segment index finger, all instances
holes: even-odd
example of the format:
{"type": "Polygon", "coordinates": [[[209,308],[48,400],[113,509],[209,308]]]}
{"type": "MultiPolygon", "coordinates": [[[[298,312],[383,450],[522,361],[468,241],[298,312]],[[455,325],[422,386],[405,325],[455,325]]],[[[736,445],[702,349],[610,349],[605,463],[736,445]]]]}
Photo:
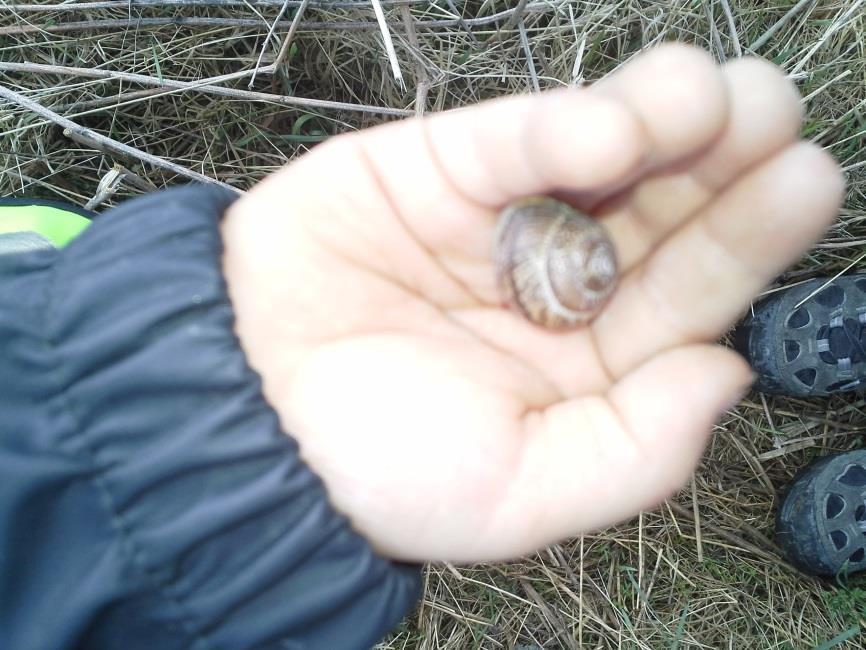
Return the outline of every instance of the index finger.
{"type": "Polygon", "coordinates": [[[654,164],[666,164],[704,148],[721,132],[727,118],[727,90],[720,71],[705,52],[681,45],[667,45],[639,56],[597,87],[560,89],[535,95],[500,99],[477,106],[377,128],[358,138],[395,206],[408,226],[431,249],[486,260],[490,252],[490,231],[478,223],[492,224],[496,210],[517,197],[560,191],[596,194],[631,179],[654,164]],[[631,79],[644,77],[640,92],[630,91],[631,79]]]}

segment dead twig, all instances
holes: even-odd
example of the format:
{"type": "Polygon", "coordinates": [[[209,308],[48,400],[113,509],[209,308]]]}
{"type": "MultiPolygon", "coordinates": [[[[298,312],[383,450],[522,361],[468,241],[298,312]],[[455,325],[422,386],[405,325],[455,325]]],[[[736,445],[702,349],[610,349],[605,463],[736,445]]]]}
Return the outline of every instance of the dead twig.
{"type": "Polygon", "coordinates": [[[540,92],[540,85],[534,62],[533,55],[524,23],[521,17],[517,22],[519,32],[520,40],[524,50],[528,66],[530,77],[532,84],[532,90],[537,93],[540,92]]]}
{"type": "Polygon", "coordinates": [[[135,159],[151,165],[200,182],[217,185],[240,194],[239,190],[219,181],[154,155],[144,152],[83,127],[24,96],[3,86],[0,86],[0,97],[31,111],[68,130],[78,136],[87,139],[100,147],[100,149],[109,153],[135,159]]]}
{"type": "MultiPolygon", "coordinates": [[[[57,33],[94,30],[105,30],[135,28],[153,28],[166,26],[251,28],[260,29],[262,24],[260,19],[204,17],[164,17],[162,18],[132,18],[96,20],[68,22],[51,25],[13,25],[0,28],[0,35],[23,35],[35,33],[57,33]]],[[[461,20],[471,27],[490,25],[514,16],[521,7],[516,7],[487,16],[468,19],[443,19],[418,21],[416,27],[420,29],[436,29],[460,26],[461,20]]],[[[316,21],[301,21],[296,30],[308,32],[360,31],[379,30],[379,22],[363,21],[329,21],[325,23],[316,21]]],[[[552,9],[547,2],[538,2],[526,5],[524,0],[520,1],[525,5],[520,13],[539,13],[548,12],[552,9]]],[[[275,22],[276,28],[290,28],[292,24],[288,21],[275,22]]]]}
{"type": "MultiPolygon", "coordinates": [[[[426,104],[430,83],[426,68],[420,60],[416,60],[416,87],[415,114],[420,116],[424,114],[426,110],[426,104]]],[[[416,31],[414,27],[414,19],[408,6],[401,7],[401,12],[409,44],[416,52],[420,52],[420,47],[416,31]]]]}
{"type": "Polygon", "coordinates": [[[725,53],[724,48],[715,19],[711,2],[704,2],[703,5],[705,15],[709,26],[712,39],[717,51],[720,61],[725,62],[727,58],[725,53]]]}
{"type": "Polygon", "coordinates": [[[695,478],[693,474],[691,482],[691,490],[693,522],[695,527],[696,547],[698,562],[702,563],[704,558],[703,555],[703,551],[700,513],[698,503],[695,478]]]}
{"type": "Polygon", "coordinates": [[[311,0],[302,0],[300,5],[299,5],[288,32],[273,63],[268,67],[276,71],[283,63],[287,57],[296,32],[303,16],[311,0]]]}
{"type": "MultiPolygon", "coordinates": [[[[257,74],[260,68],[262,60],[275,31],[283,16],[288,8],[288,1],[285,0],[277,16],[274,20],[264,40],[261,51],[252,72],[248,87],[252,89],[257,74]]],[[[292,35],[306,5],[302,5],[296,13],[292,21],[288,32],[292,35]]]]}
{"type": "MultiPolygon", "coordinates": [[[[55,4],[7,4],[0,7],[0,11],[21,12],[60,12],[87,11],[101,9],[121,9],[127,11],[131,8],[142,8],[175,6],[180,7],[221,7],[244,6],[264,6],[279,7],[285,4],[290,8],[302,6],[305,0],[104,0],[102,1],[55,4]]],[[[308,0],[312,7],[352,9],[366,6],[367,0],[308,0]]],[[[383,6],[407,6],[429,4],[429,0],[380,0],[383,6]]]]}
{"type": "Polygon", "coordinates": [[[800,0],[796,4],[749,46],[749,50],[754,52],[762,47],[782,28],[792,19],[805,8],[816,3],[816,0],[800,0]]]}
{"type": "MultiPolygon", "coordinates": [[[[474,44],[479,44],[479,41],[472,31],[471,28],[463,18],[461,13],[453,0],[446,0],[450,10],[452,11],[460,22],[460,27],[465,31],[467,35],[474,44]]],[[[403,8],[408,11],[410,7],[406,6],[403,8]]]]}
{"type": "Polygon", "coordinates": [[[115,95],[97,98],[90,100],[80,100],[58,105],[52,105],[51,109],[63,113],[72,113],[81,114],[93,112],[94,109],[112,108],[130,104],[152,97],[162,96],[166,94],[163,88],[156,87],[142,90],[122,93],[115,95]]]}
{"type": "Polygon", "coordinates": [[[529,581],[520,576],[518,579],[524,591],[535,603],[541,611],[543,620],[547,623],[548,629],[557,637],[562,641],[564,647],[574,650],[579,649],[573,637],[569,633],[563,620],[545,601],[538,592],[534,589],[529,581]]]}
{"type": "Polygon", "coordinates": [[[487,39],[490,42],[501,40],[505,38],[504,34],[506,34],[516,28],[524,13],[528,8],[528,0],[519,0],[518,4],[512,10],[508,21],[494,34],[487,39]]]}
{"type": "Polygon", "coordinates": [[[389,60],[394,77],[401,89],[405,89],[405,85],[399,62],[394,47],[389,28],[386,21],[382,7],[379,0],[370,0],[379,26],[387,56],[389,60]]]}
{"type": "Polygon", "coordinates": [[[91,68],[82,68],[41,64],[26,62],[22,63],[0,62],[0,70],[32,73],[53,74],[105,79],[113,79],[178,90],[193,91],[251,101],[259,101],[304,108],[328,109],[354,111],[399,116],[409,116],[413,114],[410,110],[365,105],[265,93],[211,85],[216,80],[228,80],[248,76],[249,71],[194,82],[160,79],[144,75],[91,68]]]}
{"type": "Polygon", "coordinates": [[[129,170],[119,164],[115,164],[102,178],[99,183],[95,195],[84,205],[85,209],[93,210],[110,198],[115,194],[123,183],[126,182],[140,190],[147,192],[152,192],[158,189],[153,183],[129,170]]]}
{"type": "Polygon", "coordinates": [[[728,0],[720,0],[724,11],[734,49],[735,54],[738,58],[742,56],[742,49],[737,31],[733,14],[728,0]]]}

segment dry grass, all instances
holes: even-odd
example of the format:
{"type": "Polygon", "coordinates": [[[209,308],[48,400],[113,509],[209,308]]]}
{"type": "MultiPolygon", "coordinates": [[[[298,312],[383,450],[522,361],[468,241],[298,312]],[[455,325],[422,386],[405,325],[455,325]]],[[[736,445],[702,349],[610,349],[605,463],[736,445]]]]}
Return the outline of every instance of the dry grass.
{"type": "MultiPolygon", "coordinates": [[[[849,172],[849,196],[838,227],[778,284],[842,272],[866,263],[866,155],[866,4],[861,0],[798,2],[598,0],[560,1],[382,2],[397,58],[389,62],[371,3],[360,0],[355,7],[337,8],[333,2],[310,2],[276,73],[257,74],[252,89],[260,93],[351,103],[365,110],[289,106],[251,97],[226,97],[201,88],[160,88],[161,80],[196,82],[243,70],[271,63],[299,3],[291,3],[270,44],[263,42],[282,2],[203,7],[167,6],[97,8],[67,12],[26,11],[0,5],[0,62],[23,62],[110,70],[149,76],[156,85],[53,73],[0,70],[0,83],[99,133],[242,189],[326,137],[394,118],[376,112],[382,108],[435,111],[501,95],[593,81],[653,43],[673,39],[700,44],[721,60],[752,51],[783,66],[799,84],[809,112],[803,133],[829,149],[849,172]],[[137,17],[182,23],[142,26],[137,17]],[[405,88],[394,80],[395,62],[405,78],[405,88]],[[782,25],[770,28],[796,5],[798,9],[782,25]],[[495,15],[526,4],[520,15],[495,15]]],[[[753,394],[720,423],[693,484],[670,504],[611,530],[573,540],[517,562],[489,566],[428,568],[424,604],[383,646],[389,648],[767,648],[825,647],[864,647],[856,628],[866,616],[866,593],[853,584],[843,588],[797,575],[777,554],[772,542],[773,516],[780,492],[798,468],[817,455],[861,446],[866,428],[866,402],[858,396],[825,400],[764,399],[753,394]]],[[[115,160],[85,144],[69,140],[58,127],[26,110],[7,103],[0,113],[0,194],[42,196],[85,204],[115,160]]],[[[159,187],[183,179],[133,160],[120,161],[159,187]]],[[[249,78],[215,84],[247,92],[249,78]]],[[[113,201],[141,191],[124,184],[113,201]]]]}

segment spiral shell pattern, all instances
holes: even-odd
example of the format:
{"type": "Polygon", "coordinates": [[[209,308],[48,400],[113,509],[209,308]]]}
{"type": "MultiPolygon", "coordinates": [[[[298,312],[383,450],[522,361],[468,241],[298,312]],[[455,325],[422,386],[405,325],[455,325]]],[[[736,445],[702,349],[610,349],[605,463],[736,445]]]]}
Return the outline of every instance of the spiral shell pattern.
{"type": "Polygon", "coordinates": [[[520,312],[530,321],[545,328],[562,329],[577,327],[590,321],[603,307],[616,287],[618,271],[616,251],[604,227],[594,220],[565,204],[549,198],[535,197],[512,202],[500,215],[495,236],[494,261],[498,285],[505,303],[520,312]]]}

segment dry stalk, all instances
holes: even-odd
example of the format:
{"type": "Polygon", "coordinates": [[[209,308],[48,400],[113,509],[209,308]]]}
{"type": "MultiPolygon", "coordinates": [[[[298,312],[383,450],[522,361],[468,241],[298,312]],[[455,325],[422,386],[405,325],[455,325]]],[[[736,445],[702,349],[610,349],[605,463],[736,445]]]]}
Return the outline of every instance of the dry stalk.
{"type": "Polygon", "coordinates": [[[0,85],[0,97],[12,102],[43,117],[67,130],[76,136],[85,139],[107,153],[141,161],[155,167],[160,168],[199,182],[218,185],[237,193],[241,191],[224,183],[159,157],[147,153],[97,133],[79,125],[24,96],[5,87],[0,85]]]}
{"type": "Polygon", "coordinates": [[[0,70],[106,79],[114,79],[184,91],[193,91],[250,101],[258,101],[303,108],[345,110],[396,116],[410,116],[413,112],[408,110],[281,95],[214,86],[212,82],[243,78],[249,75],[249,71],[193,82],[159,79],[145,75],[92,68],[84,68],[31,63],[0,62],[0,70]]]}
{"type": "MultiPolygon", "coordinates": [[[[187,7],[228,7],[267,6],[275,7],[286,6],[290,8],[299,7],[305,4],[305,0],[103,0],[103,1],[54,4],[7,4],[0,8],[14,13],[33,12],[58,12],[89,11],[103,9],[117,9],[128,10],[132,8],[187,7]]],[[[367,0],[307,0],[312,7],[323,8],[356,9],[364,6],[367,0]]],[[[383,6],[409,6],[428,4],[430,0],[380,0],[383,6]]]]}
{"type": "MultiPolygon", "coordinates": [[[[29,24],[0,27],[0,35],[23,35],[37,33],[51,34],[77,31],[154,28],[167,26],[194,27],[262,28],[260,19],[204,17],[179,17],[106,19],[69,22],[47,25],[33,25],[29,24]]],[[[441,29],[464,25],[472,27],[494,24],[502,20],[526,13],[537,13],[549,11],[549,5],[543,1],[526,5],[526,0],[520,0],[525,6],[501,11],[490,16],[470,19],[447,19],[418,21],[417,28],[422,29],[441,29]]],[[[363,31],[380,30],[379,22],[356,20],[358,21],[330,21],[326,23],[314,21],[301,21],[296,29],[301,32],[363,31]]],[[[275,29],[291,28],[291,23],[286,20],[273,23],[275,29]]]]}

